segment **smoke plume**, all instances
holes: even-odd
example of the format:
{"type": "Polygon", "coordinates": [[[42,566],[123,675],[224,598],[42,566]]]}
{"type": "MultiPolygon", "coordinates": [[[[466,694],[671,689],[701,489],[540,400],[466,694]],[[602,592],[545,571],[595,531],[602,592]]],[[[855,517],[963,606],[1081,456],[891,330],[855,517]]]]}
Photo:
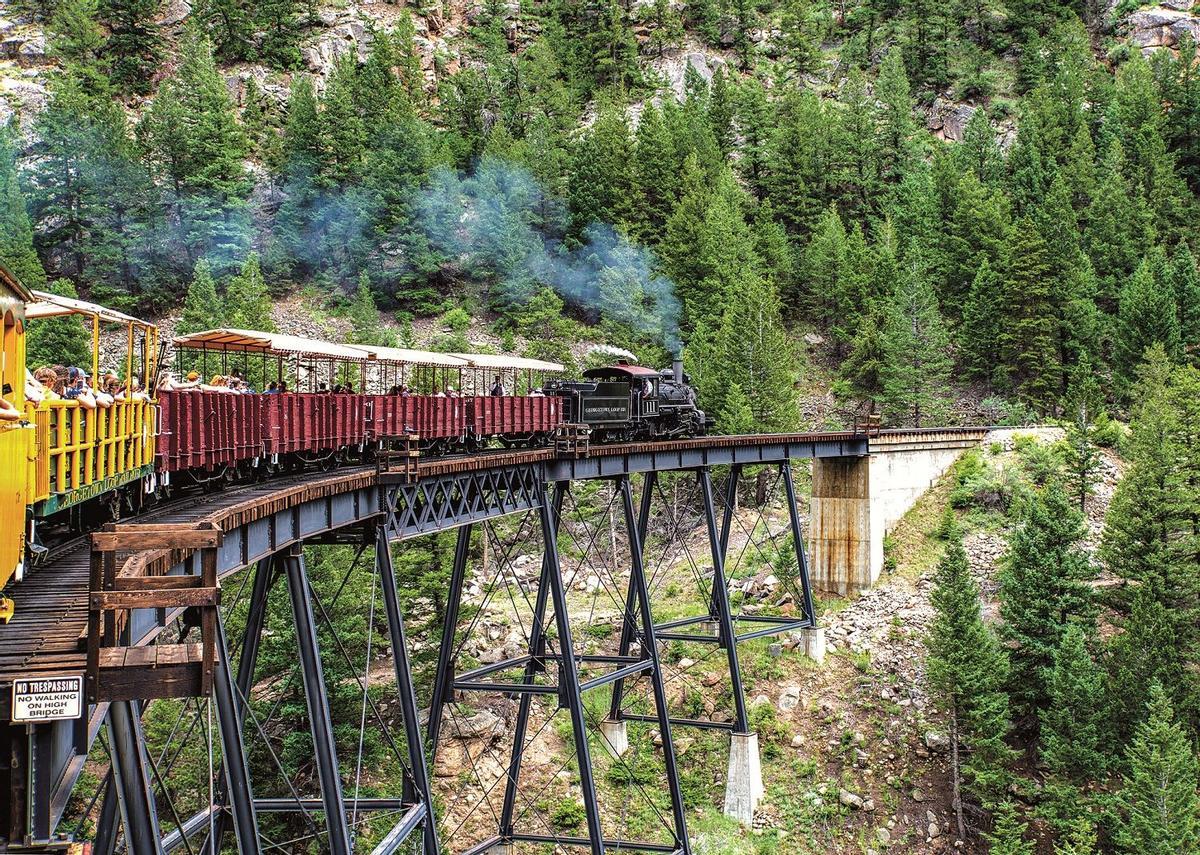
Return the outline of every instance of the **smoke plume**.
{"type": "Polygon", "coordinates": [[[477,272],[492,276],[500,304],[517,308],[542,286],[550,287],[569,304],[594,317],[625,325],[641,336],[658,341],[671,353],[679,351],[679,305],[672,282],[657,270],[657,260],[651,251],[633,243],[608,224],[590,223],[576,240],[567,240],[569,217],[563,201],[547,194],[534,177],[518,165],[490,157],[480,161],[474,173],[467,176],[444,168],[432,174],[417,204],[418,217],[435,249],[477,272]]]}

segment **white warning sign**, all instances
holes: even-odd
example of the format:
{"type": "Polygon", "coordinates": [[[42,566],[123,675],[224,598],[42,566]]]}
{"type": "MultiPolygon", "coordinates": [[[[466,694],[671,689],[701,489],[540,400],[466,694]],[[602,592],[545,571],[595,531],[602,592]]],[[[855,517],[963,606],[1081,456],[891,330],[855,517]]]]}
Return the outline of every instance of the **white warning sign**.
{"type": "Polygon", "coordinates": [[[83,708],[83,676],[57,676],[32,679],[16,679],[13,685],[12,722],[33,722],[79,718],[83,708]]]}

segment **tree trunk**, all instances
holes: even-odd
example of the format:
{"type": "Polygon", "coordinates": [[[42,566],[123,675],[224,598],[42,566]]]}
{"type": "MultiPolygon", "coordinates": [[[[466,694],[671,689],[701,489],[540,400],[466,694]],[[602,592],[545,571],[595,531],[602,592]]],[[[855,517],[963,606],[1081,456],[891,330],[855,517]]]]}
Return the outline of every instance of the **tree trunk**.
{"type": "Polygon", "coordinates": [[[959,736],[957,724],[957,712],[952,710],[950,724],[950,737],[952,757],[952,804],[956,818],[958,836],[960,840],[966,840],[961,793],[961,771],[959,747],[959,736]]]}

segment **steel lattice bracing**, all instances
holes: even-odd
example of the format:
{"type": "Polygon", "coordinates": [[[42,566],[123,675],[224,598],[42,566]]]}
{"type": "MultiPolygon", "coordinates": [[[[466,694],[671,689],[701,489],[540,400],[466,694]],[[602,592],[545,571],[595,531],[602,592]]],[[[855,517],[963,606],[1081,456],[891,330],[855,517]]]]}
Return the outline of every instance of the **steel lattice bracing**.
{"type": "MultiPolygon", "coordinates": [[[[331,602],[317,594],[297,551],[306,543],[352,543],[368,558],[345,572],[370,573],[376,622],[392,650],[407,651],[389,552],[378,544],[457,529],[463,566],[475,537],[503,518],[531,520],[521,535],[527,545],[542,543],[535,610],[544,619],[502,684],[501,669],[445,666],[435,687],[434,708],[447,706],[464,693],[499,693],[530,709],[521,728],[536,729],[537,709],[552,706],[578,731],[595,733],[603,724],[579,698],[595,689],[611,685],[614,701],[606,704],[609,723],[659,729],[671,754],[670,728],[717,725],[735,733],[748,728],[737,660],[737,642],[812,626],[814,616],[790,459],[863,455],[868,451],[865,436],[814,436],[670,443],[629,449],[602,447],[583,459],[562,459],[549,452],[529,452],[527,463],[514,462],[513,454],[424,463],[413,483],[381,483],[372,471],[359,470],[295,481],[284,490],[261,485],[223,502],[218,495],[192,516],[224,533],[209,557],[211,571],[226,581],[224,610],[234,608],[233,581],[244,589],[245,631],[226,639],[222,625],[211,699],[193,699],[186,708],[199,724],[178,729],[194,742],[202,733],[214,749],[212,809],[175,817],[164,787],[171,758],[140,756],[130,745],[146,743],[136,719],[143,703],[97,704],[90,720],[35,726],[18,738],[3,724],[14,759],[35,769],[17,807],[30,843],[51,840],[87,747],[98,737],[113,758],[116,773],[103,781],[96,800],[96,851],[109,851],[125,832],[120,807],[149,803],[165,851],[199,850],[212,835],[243,850],[279,844],[251,840],[267,816],[293,815],[313,838],[334,838],[328,849],[354,849],[355,826],[366,811],[395,817],[382,851],[402,851],[419,839],[424,851],[482,851],[428,822],[432,792],[421,746],[443,742],[441,715],[422,723],[411,694],[411,665],[395,656],[393,715],[388,721],[364,695],[362,721],[379,733],[405,768],[403,792],[356,796],[345,788],[354,757],[322,748],[325,782],[289,793],[289,782],[252,780],[237,756],[239,735],[246,753],[263,752],[268,722],[248,702],[255,689],[254,665],[264,633],[281,631],[266,622],[265,598],[275,589],[291,602],[289,633],[298,628],[294,685],[303,687],[315,744],[326,741],[329,685],[321,686],[320,660],[341,659],[364,687],[363,654],[329,633],[331,602]],[[546,537],[572,510],[571,482],[603,480],[621,539],[619,565],[597,571],[621,621],[611,653],[587,652],[566,610],[564,565],[546,537]],[[672,679],[686,679],[675,664],[657,660],[657,641],[709,645],[727,673],[730,701],[729,722],[695,721],[652,701],[672,679]],[[706,545],[691,561],[704,594],[698,616],[655,624],[648,611],[661,595],[661,578],[646,543],[660,544],[688,525],[704,530],[706,545]],[[774,615],[745,611],[730,591],[742,569],[732,545],[769,537],[772,554],[794,553],[788,612],[774,615]],[[765,471],[758,485],[788,511],[785,532],[769,531],[738,506],[736,473],[765,471]],[[692,517],[673,519],[664,502],[663,480],[667,475],[692,517]],[[345,814],[344,830],[322,818],[326,811],[345,814]],[[621,702],[642,691],[645,711],[621,702]],[[99,727],[107,710],[111,727],[99,727]]],[[[529,737],[505,748],[494,840],[534,845],[551,841],[593,850],[617,840],[604,826],[603,805],[588,803],[585,837],[530,829],[521,783],[529,737]]],[[[133,608],[120,641],[133,647],[154,643],[178,611],[133,608]]],[[[200,575],[203,557],[164,550],[138,556],[137,572],[149,575],[200,575]]],[[[688,851],[683,815],[663,817],[667,836],[659,841],[621,841],[643,851],[688,851]]],[[[582,767],[592,765],[585,740],[574,739],[574,755],[582,767]]],[[[463,599],[462,573],[449,581],[450,602],[463,599]]],[[[669,771],[662,783],[667,793],[677,786],[677,772],[669,771]]],[[[127,829],[139,839],[153,836],[144,825],[127,829]]]]}

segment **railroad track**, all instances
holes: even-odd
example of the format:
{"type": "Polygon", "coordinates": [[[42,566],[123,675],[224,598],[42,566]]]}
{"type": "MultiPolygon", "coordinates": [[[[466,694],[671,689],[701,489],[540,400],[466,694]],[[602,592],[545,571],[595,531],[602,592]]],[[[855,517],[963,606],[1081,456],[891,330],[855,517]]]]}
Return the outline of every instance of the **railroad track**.
{"type": "MultiPolygon", "coordinates": [[[[13,595],[17,603],[16,613],[8,625],[0,629],[0,684],[7,684],[16,676],[26,677],[81,669],[86,660],[86,637],[90,560],[89,535],[81,535],[55,545],[24,580],[13,587],[13,595]]],[[[138,521],[181,522],[194,520],[196,510],[209,505],[226,505],[232,500],[250,500],[311,481],[312,472],[263,482],[232,487],[219,493],[199,495],[189,494],[155,507],[136,517],[138,521]]],[[[118,560],[127,560],[132,554],[123,554],[118,560]]]]}

